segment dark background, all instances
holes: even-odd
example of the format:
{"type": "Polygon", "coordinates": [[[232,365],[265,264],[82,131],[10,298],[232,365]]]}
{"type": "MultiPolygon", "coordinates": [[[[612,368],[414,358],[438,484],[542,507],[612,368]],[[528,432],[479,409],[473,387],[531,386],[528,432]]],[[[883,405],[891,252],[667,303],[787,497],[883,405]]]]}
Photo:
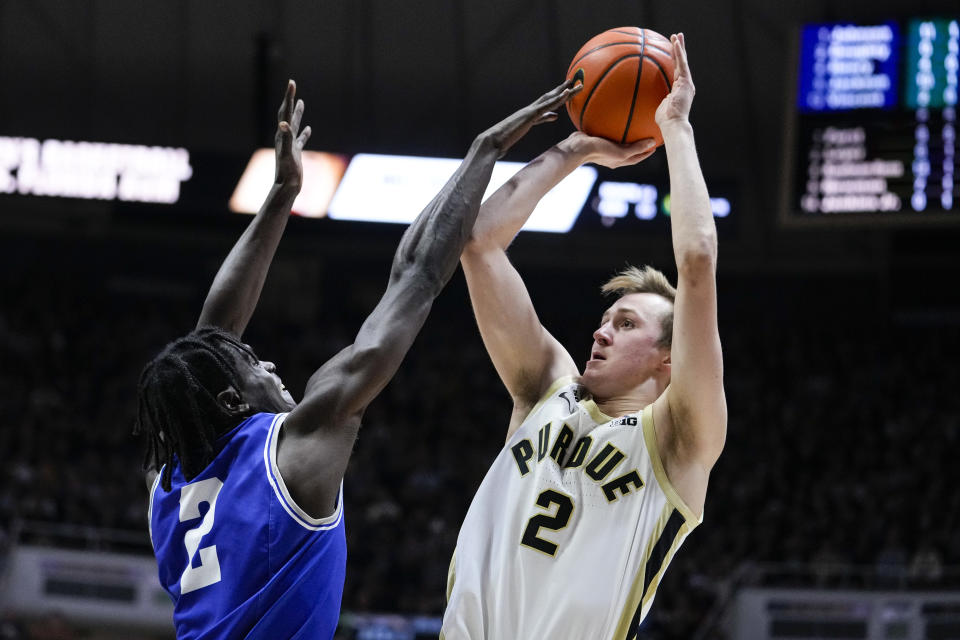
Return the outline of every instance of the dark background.
{"type": "MultiPolygon", "coordinates": [[[[167,227],[169,207],[139,217],[114,204],[0,198],[2,229],[64,228],[56,216],[70,215],[69,232],[109,233],[152,225],[216,236],[223,225],[194,221],[200,214],[220,213],[252,149],[271,144],[276,109],[286,78],[296,78],[314,132],[310,148],[342,152],[406,153],[460,157],[476,134],[562,80],[568,61],[587,38],[611,26],[640,25],[665,33],[685,31],[698,94],[691,115],[707,180],[733,195],[737,234],[725,239],[723,271],[825,268],[866,271],[914,269],[917,256],[927,261],[944,252],[928,243],[956,237],[956,229],[918,232],[861,228],[854,231],[782,231],[777,223],[784,166],[783,142],[789,125],[798,24],[811,21],[875,21],[919,15],[945,15],[956,8],[953,2],[843,2],[767,3],[733,0],[714,2],[483,2],[259,2],[63,2],[6,0],[0,7],[0,135],[187,147],[191,151],[196,175],[185,187],[186,217],[167,227]]],[[[559,123],[538,128],[516,147],[508,159],[527,160],[573,129],[565,116],[559,123]]],[[[653,238],[605,234],[593,242],[632,260],[665,243],[660,232],[653,238]]],[[[616,173],[617,179],[663,183],[665,160],[661,152],[641,166],[616,173]]],[[[597,262],[616,265],[606,254],[597,262]]]]}

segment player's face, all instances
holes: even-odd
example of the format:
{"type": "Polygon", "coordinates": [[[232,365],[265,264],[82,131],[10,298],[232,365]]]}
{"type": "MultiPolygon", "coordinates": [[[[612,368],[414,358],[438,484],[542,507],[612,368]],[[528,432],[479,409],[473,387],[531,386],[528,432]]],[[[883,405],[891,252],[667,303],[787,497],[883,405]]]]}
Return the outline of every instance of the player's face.
{"type": "Polygon", "coordinates": [[[599,328],[595,331],[590,357],[585,366],[581,382],[595,397],[606,398],[628,393],[664,371],[664,362],[669,363],[669,350],[657,345],[661,337],[661,317],[671,311],[672,305],[667,299],[653,293],[635,293],[622,296],[603,314],[599,328]]]}
{"type": "Polygon", "coordinates": [[[271,362],[260,360],[247,346],[247,351],[235,350],[235,359],[242,386],[238,391],[244,402],[256,411],[282,412],[292,410],[296,405],[295,401],[277,374],[275,365],[271,362]]]}

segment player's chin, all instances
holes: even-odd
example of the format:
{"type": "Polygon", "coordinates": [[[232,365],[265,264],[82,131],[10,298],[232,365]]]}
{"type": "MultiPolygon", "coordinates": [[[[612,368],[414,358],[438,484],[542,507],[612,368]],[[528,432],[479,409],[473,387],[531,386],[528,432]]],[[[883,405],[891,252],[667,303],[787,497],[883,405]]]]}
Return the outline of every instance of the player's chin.
{"type": "Polygon", "coordinates": [[[609,397],[617,388],[617,377],[609,370],[604,371],[602,366],[592,365],[589,362],[580,379],[580,383],[593,397],[609,397]]]}
{"type": "Polygon", "coordinates": [[[580,378],[580,384],[592,392],[593,388],[599,383],[599,377],[597,369],[596,361],[588,361],[580,378]]]}

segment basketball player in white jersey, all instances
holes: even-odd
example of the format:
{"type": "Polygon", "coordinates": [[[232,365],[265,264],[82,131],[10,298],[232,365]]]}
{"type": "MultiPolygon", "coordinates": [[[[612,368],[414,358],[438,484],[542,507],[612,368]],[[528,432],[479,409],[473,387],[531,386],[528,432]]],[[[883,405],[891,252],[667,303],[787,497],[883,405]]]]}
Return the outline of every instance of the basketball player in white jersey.
{"type": "Polygon", "coordinates": [[[629,268],[606,284],[604,292],[621,294],[601,317],[583,374],[572,357],[540,323],[523,282],[504,251],[543,195],[578,166],[589,161],[614,168],[642,161],[654,151],[652,139],[625,146],[575,133],[531,162],[484,204],[461,259],[482,338],[494,365],[515,402],[505,444],[476,493],[461,529],[451,567],[442,633],[444,640],[597,640],[634,638],[649,609],[662,574],[687,534],[701,522],[709,473],[724,447],[726,412],[716,308],[716,231],[688,117],[694,93],[682,35],[671,37],[675,67],[674,86],[657,110],[656,119],[663,135],[670,175],[672,240],[678,273],[676,290],[657,270],[629,268]]]}

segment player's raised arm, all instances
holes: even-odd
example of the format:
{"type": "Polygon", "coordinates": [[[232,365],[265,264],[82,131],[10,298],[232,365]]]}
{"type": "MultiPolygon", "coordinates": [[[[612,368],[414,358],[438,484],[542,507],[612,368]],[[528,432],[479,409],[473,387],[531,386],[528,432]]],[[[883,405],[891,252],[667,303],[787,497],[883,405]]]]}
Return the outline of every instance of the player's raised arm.
{"type": "Polygon", "coordinates": [[[265,278],[288,219],[293,203],[300,191],[302,183],[301,152],[312,132],[309,126],[299,131],[305,103],[301,100],[295,100],[296,84],[290,79],[278,116],[278,126],[275,139],[276,155],[276,170],[274,182],[260,210],[236,243],[221,266],[206,297],[197,326],[212,325],[220,327],[238,336],[242,334],[258,302],[265,278]]]}
{"type": "Polygon", "coordinates": [[[507,438],[552,382],[563,375],[578,374],[577,366],[566,351],[540,323],[524,283],[506,255],[507,248],[545,194],[576,168],[589,161],[613,168],[636,163],[648,157],[655,149],[653,139],[647,139],[628,145],[618,145],[604,139],[587,136],[578,132],[551,148],[529,163],[492,195],[482,206],[470,240],[461,258],[480,332],[493,363],[514,401],[514,414],[507,438]]]}
{"type": "Polygon", "coordinates": [[[664,443],[663,452],[668,474],[686,502],[698,512],[702,511],[708,474],[721,452],[725,441],[727,415],[723,381],[722,355],[717,322],[717,292],[716,287],[717,235],[706,186],[698,160],[692,130],[688,117],[694,94],[694,88],[686,55],[683,34],[671,37],[676,74],[672,90],[657,110],[657,121],[664,138],[670,177],[672,241],[678,272],[677,294],[674,309],[671,382],[656,408],[658,439],[664,443]]]}
{"type": "Polygon", "coordinates": [[[436,296],[451,277],[472,228],[495,162],[534,125],[557,118],[555,112],[574,93],[569,83],[564,83],[477,137],[459,168],[403,235],[395,255],[385,294],[361,327],[355,341],[319,369],[309,380],[303,402],[290,413],[285,423],[285,439],[278,453],[281,472],[299,504],[324,516],[332,510],[364,410],[395,373],[424,322],[436,296]]]}

